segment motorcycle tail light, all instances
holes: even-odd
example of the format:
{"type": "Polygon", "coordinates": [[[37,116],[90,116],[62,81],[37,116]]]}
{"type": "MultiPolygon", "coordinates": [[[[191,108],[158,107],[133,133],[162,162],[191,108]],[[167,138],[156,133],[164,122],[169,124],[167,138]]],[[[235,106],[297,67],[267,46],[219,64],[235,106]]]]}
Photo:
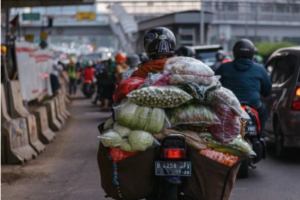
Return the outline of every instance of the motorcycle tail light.
{"type": "Polygon", "coordinates": [[[84,83],[91,83],[92,81],[88,79],[84,81],[86,82],[84,83]]]}
{"type": "Polygon", "coordinates": [[[78,75],[81,75],[81,73],[82,72],[78,71],[78,75]]]}
{"type": "Polygon", "coordinates": [[[163,157],[169,159],[177,159],[184,158],[186,157],[186,153],[185,149],[180,149],[176,148],[178,149],[170,148],[166,148],[164,149],[163,150],[163,157]]]}

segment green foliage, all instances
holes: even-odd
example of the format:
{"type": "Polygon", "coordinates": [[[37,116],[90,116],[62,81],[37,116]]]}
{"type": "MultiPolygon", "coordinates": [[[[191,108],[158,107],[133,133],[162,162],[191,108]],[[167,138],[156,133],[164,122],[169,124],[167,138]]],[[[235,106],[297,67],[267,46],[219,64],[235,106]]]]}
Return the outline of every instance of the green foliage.
{"type": "Polygon", "coordinates": [[[287,42],[271,43],[265,42],[261,42],[259,43],[255,43],[255,46],[258,50],[258,54],[265,57],[269,57],[272,53],[281,48],[296,46],[298,45],[293,43],[287,42]]]}

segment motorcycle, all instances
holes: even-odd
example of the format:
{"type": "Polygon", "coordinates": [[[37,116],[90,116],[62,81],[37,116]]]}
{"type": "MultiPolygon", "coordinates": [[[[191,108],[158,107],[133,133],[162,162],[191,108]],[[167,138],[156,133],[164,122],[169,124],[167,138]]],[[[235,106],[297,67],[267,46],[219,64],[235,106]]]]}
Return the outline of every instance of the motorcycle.
{"type": "Polygon", "coordinates": [[[248,119],[244,119],[246,122],[246,124],[244,132],[244,139],[251,145],[253,150],[256,154],[256,156],[247,159],[243,161],[241,165],[239,170],[238,177],[243,178],[247,178],[248,176],[249,166],[253,169],[257,168],[256,167],[255,164],[259,162],[261,159],[265,159],[266,157],[266,144],[265,140],[261,136],[261,132],[259,115],[255,108],[252,106],[248,104],[242,103],[242,109],[248,114],[250,118],[248,119]]]}
{"type": "Polygon", "coordinates": [[[91,98],[95,92],[95,87],[93,81],[89,79],[85,79],[82,87],[82,91],[84,95],[88,98],[91,98]]]}
{"type": "Polygon", "coordinates": [[[189,158],[188,150],[184,136],[179,134],[169,134],[162,139],[160,148],[159,148],[155,163],[155,175],[157,178],[158,183],[154,197],[148,199],[165,200],[173,200],[182,199],[184,196],[182,189],[184,185],[185,179],[192,175],[192,164],[189,158]]]}

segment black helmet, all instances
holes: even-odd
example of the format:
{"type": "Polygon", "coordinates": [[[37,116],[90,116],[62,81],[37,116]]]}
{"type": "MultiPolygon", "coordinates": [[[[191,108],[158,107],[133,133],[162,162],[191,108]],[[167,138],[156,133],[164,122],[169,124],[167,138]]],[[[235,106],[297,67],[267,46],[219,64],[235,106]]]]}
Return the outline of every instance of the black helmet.
{"type": "Polygon", "coordinates": [[[254,52],[254,46],[252,42],[250,40],[246,39],[242,39],[237,42],[236,43],[233,48],[233,53],[235,58],[247,58],[251,60],[253,58],[254,52]]]}
{"type": "Polygon", "coordinates": [[[157,27],[155,28],[154,28],[149,31],[148,32],[144,38],[144,48],[149,58],[152,58],[161,55],[173,55],[175,51],[176,41],[175,37],[173,33],[173,32],[166,28],[162,27],[157,27]]]}
{"type": "Polygon", "coordinates": [[[195,50],[191,48],[186,46],[183,46],[181,47],[175,51],[175,54],[179,56],[191,57],[195,58],[196,54],[195,50]]]}
{"type": "Polygon", "coordinates": [[[216,54],[216,59],[217,61],[221,61],[225,59],[226,57],[226,55],[224,51],[222,50],[218,50],[216,54]]]}

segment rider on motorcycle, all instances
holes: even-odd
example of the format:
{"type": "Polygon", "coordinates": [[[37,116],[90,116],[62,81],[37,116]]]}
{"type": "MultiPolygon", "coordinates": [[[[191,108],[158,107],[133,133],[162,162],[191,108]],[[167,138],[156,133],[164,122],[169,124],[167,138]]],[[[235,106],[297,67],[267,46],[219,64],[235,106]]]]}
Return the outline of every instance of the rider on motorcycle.
{"type": "Polygon", "coordinates": [[[222,50],[218,50],[215,57],[216,57],[216,61],[212,67],[211,67],[214,72],[215,70],[215,72],[219,69],[221,65],[227,62],[230,62],[229,58],[228,60],[227,57],[224,51],[222,50]]]}
{"type": "Polygon", "coordinates": [[[261,135],[263,138],[263,129],[268,116],[267,113],[266,106],[262,102],[260,96],[267,97],[269,94],[270,96],[272,84],[266,70],[262,67],[252,61],[254,53],[254,45],[250,40],[246,39],[241,39],[233,46],[234,61],[226,63],[220,66],[220,68],[216,71],[216,75],[222,75],[220,80],[223,86],[231,90],[237,97],[240,102],[247,103],[251,105],[256,109],[259,114],[261,126],[261,135]]]}
{"type": "Polygon", "coordinates": [[[92,81],[90,82],[95,82],[94,67],[94,62],[92,61],[88,61],[87,63],[86,61],[86,66],[84,66],[85,68],[83,72],[83,76],[85,81],[88,80],[92,81]]]}
{"type": "Polygon", "coordinates": [[[147,78],[148,74],[148,73],[152,72],[153,73],[159,73],[163,72],[164,66],[168,58],[173,57],[173,56],[175,52],[176,40],[174,35],[172,31],[166,28],[162,27],[157,27],[152,29],[148,32],[144,38],[144,48],[147,55],[150,60],[146,63],[143,63],[139,69],[133,73],[131,77],[136,77],[147,78]]]}

